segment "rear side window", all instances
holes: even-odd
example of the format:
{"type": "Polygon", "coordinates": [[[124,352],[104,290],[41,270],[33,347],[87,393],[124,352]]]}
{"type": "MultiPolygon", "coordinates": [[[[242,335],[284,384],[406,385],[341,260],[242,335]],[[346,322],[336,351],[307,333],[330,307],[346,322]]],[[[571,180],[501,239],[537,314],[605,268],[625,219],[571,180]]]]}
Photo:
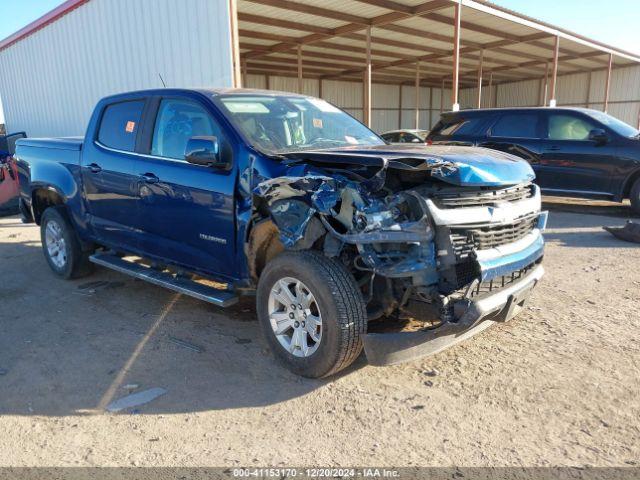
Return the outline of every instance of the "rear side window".
{"type": "Polygon", "coordinates": [[[398,133],[389,133],[381,135],[382,138],[388,142],[397,142],[398,140],[398,133]]]}
{"type": "Polygon", "coordinates": [[[145,102],[142,100],[115,103],[106,107],[103,113],[98,135],[98,139],[100,143],[108,147],[120,150],[131,152],[135,151],[136,138],[145,102]]]}
{"type": "Polygon", "coordinates": [[[467,135],[471,135],[478,131],[479,127],[483,124],[486,118],[480,117],[465,118],[463,117],[458,116],[454,117],[442,118],[433,130],[434,134],[442,136],[467,135]]]}
{"type": "Polygon", "coordinates": [[[491,137],[497,137],[531,138],[538,138],[537,129],[538,119],[538,115],[534,113],[515,113],[513,114],[506,114],[501,117],[500,118],[491,129],[491,137]]]}

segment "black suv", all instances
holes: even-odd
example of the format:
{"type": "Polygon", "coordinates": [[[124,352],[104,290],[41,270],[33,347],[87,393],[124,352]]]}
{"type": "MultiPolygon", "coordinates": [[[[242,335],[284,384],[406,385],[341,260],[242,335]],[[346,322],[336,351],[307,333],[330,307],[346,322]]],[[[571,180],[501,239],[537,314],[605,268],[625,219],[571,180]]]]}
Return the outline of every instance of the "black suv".
{"type": "Polygon", "coordinates": [[[536,183],[548,194],[578,197],[601,198],[619,201],[629,197],[634,211],[640,215],[640,131],[611,116],[599,111],[582,108],[505,108],[469,110],[444,113],[427,138],[427,144],[474,145],[504,151],[526,159],[532,166],[537,176],[536,183]]]}

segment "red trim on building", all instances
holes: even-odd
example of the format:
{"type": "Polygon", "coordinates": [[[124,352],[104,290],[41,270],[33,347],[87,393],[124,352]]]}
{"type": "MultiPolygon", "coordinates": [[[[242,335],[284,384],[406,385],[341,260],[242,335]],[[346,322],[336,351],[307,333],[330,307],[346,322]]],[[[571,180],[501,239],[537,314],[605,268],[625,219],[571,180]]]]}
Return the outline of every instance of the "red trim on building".
{"type": "Polygon", "coordinates": [[[10,36],[1,41],[0,42],[0,51],[1,51],[7,48],[48,25],[54,22],[63,16],[88,2],[90,0],[68,0],[59,6],[10,36]]]}

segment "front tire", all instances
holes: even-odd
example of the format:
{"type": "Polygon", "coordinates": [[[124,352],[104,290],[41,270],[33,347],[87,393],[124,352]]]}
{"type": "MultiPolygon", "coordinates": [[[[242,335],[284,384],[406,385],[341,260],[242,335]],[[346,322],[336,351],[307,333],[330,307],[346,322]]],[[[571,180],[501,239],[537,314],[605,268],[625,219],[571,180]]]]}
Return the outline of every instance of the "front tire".
{"type": "Polygon", "coordinates": [[[89,253],[83,250],[76,233],[67,216],[63,206],[48,207],[42,215],[41,226],[41,241],[44,255],[50,267],[55,274],[65,279],[79,278],[92,272],[92,264],[88,261],[89,253]]]}
{"type": "Polygon", "coordinates": [[[636,215],[640,215],[640,178],[638,178],[633,185],[630,192],[630,199],[631,207],[633,211],[636,215]]]}
{"type": "Polygon", "coordinates": [[[290,370],[299,375],[311,378],[319,378],[332,375],[349,366],[362,351],[362,336],[366,331],[366,309],[364,301],[352,275],[340,263],[316,252],[307,251],[303,252],[284,252],[269,262],[260,277],[257,292],[257,314],[263,333],[276,357],[290,370]]]}

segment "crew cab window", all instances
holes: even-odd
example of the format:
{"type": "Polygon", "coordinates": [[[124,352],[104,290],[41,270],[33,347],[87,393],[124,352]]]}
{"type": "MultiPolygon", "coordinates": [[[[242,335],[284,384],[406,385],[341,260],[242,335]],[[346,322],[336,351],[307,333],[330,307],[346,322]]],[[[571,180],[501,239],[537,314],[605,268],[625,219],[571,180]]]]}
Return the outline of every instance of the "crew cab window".
{"type": "Polygon", "coordinates": [[[548,131],[547,138],[551,140],[588,140],[589,133],[592,129],[597,128],[595,125],[588,121],[579,117],[571,115],[557,114],[553,114],[549,116],[548,123],[548,131]]]}
{"type": "Polygon", "coordinates": [[[505,114],[497,121],[491,129],[491,137],[497,137],[524,138],[538,138],[537,129],[538,119],[538,115],[534,113],[515,113],[511,114],[505,114]]]}
{"type": "Polygon", "coordinates": [[[152,155],[168,158],[184,160],[186,146],[189,139],[195,136],[216,136],[220,139],[218,126],[208,112],[200,105],[192,101],[176,99],[166,99],[161,102],[155,125],[151,151],[152,155]]]}
{"type": "Polygon", "coordinates": [[[103,113],[98,134],[98,141],[105,146],[116,149],[131,152],[135,151],[136,138],[141,118],[145,103],[144,100],[137,100],[117,103],[107,106],[103,113]]]}

